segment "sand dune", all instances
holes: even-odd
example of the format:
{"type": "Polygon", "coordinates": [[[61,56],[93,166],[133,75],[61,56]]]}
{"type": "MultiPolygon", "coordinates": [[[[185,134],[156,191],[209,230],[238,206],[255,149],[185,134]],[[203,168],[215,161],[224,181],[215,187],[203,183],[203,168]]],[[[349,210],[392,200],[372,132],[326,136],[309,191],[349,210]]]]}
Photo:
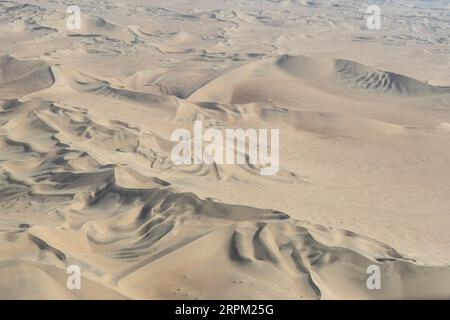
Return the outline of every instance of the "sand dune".
{"type": "Polygon", "coordinates": [[[41,61],[21,61],[9,56],[2,56],[0,59],[0,93],[4,99],[15,98],[50,87],[54,82],[54,78],[49,65],[41,61]]]}
{"type": "Polygon", "coordinates": [[[191,95],[192,100],[202,100],[222,102],[244,103],[255,102],[251,99],[237,99],[236,96],[245,96],[242,92],[247,84],[254,90],[254,81],[277,84],[278,81],[290,82],[289,85],[308,86],[331,92],[359,95],[371,95],[403,97],[450,94],[450,87],[432,85],[398,74],[382,71],[351,61],[336,59],[321,59],[302,56],[292,56],[285,55],[275,58],[271,58],[249,64],[215,79],[191,95]],[[287,78],[286,74],[295,77],[297,81],[287,78]],[[202,92],[207,92],[209,96],[205,96],[202,92]],[[224,86],[229,89],[221,91],[224,86]],[[279,74],[278,69],[284,73],[279,74]],[[232,96],[224,96],[227,94],[232,96]]]}
{"type": "Polygon", "coordinates": [[[331,82],[342,90],[353,91],[359,93],[382,94],[389,94],[399,96],[410,96],[440,94],[446,94],[450,93],[450,87],[443,87],[433,86],[402,75],[378,70],[350,61],[343,60],[325,61],[318,60],[306,57],[298,57],[284,56],[277,60],[277,65],[286,72],[307,81],[316,81],[331,82]]]}
{"type": "MultiPolygon", "coordinates": [[[[394,60],[410,59],[410,66],[381,59],[383,51],[370,51],[373,36],[352,25],[350,17],[358,16],[345,1],[339,1],[339,15],[323,1],[261,1],[245,2],[201,1],[201,5],[170,0],[161,5],[122,1],[85,3],[81,30],[66,30],[63,3],[0,3],[0,118],[0,299],[448,299],[450,295],[449,174],[450,90],[447,70],[435,64],[445,60],[446,49],[436,46],[430,63],[419,35],[405,37],[410,27],[423,28],[422,22],[409,21],[406,13],[396,18],[404,22],[395,35],[379,36],[383,50],[390,49],[394,60]],[[209,128],[280,128],[280,170],[275,176],[261,176],[259,168],[247,159],[243,165],[199,164],[175,165],[171,159],[171,133],[180,127],[190,130],[199,119],[209,128]],[[67,266],[78,265],[82,270],[81,291],[66,288],[67,266]],[[369,266],[381,268],[381,290],[369,290],[367,283],[369,266]],[[403,40],[422,54],[403,57],[403,40]],[[337,26],[344,26],[336,40],[327,34],[337,26]],[[331,42],[340,48],[333,50],[323,44],[331,42]],[[356,49],[365,50],[366,55],[355,56],[356,49]]],[[[439,24],[432,30],[423,30],[423,37],[445,36],[439,24]]],[[[442,12],[431,10],[433,17],[440,17],[442,12]]]]}

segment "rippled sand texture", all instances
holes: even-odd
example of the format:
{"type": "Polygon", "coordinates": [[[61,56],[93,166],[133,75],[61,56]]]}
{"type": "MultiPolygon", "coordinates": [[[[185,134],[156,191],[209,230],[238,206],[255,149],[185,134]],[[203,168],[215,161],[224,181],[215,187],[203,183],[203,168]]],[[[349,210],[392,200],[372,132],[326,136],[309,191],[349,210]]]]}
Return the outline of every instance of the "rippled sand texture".
{"type": "Polygon", "coordinates": [[[353,299],[450,298],[450,85],[449,8],[439,1],[382,3],[383,29],[374,32],[365,28],[365,7],[355,1],[194,0],[190,1],[78,1],[82,11],[81,31],[66,28],[65,1],[28,3],[15,1],[0,2],[0,299],[78,299],[353,299]],[[212,128],[280,128],[280,171],[275,176],[261,176],[258,165],[174,165],[171,160],[171,133],[178,128],[192,129],[196,119],[212,128]],[[66,289],[66,267],[77,264],[82,270],[82,290],[66,289]],[[381,290],[369,290],[366,285],[368,266],[381,267],[381,290]]]}

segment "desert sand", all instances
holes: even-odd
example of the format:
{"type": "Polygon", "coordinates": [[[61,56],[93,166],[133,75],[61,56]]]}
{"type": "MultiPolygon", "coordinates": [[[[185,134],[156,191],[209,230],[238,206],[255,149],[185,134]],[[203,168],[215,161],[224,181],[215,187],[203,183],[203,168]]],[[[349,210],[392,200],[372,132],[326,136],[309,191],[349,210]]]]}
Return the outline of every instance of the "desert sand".
{"type": "Polygon", "coordinates": [[[381,30],[366,29],[365,5],[358,1],[192,0],[124,0],[76,1],[81,9],[81,30],[67,28],[66,1],[31,1],[13,0],[0,3],[0,299],[412,299],[450,298],[450,28],[450,10],[445,1],[379,1],[383,16],[381,30]],[[196,119],[215,128],[280,128],[280,170],[276,175],[262,176],[254,165],[174,165],[170,156],[174,143],[170,133],[179,128],[191,128],[196,119]],[[78,265],[82,271],[81,290],[66,288],[67,266],[78,265]],[[373,264],[381,269],[381,289],[372,291],[366,286],[367,268],[373,264]]]}

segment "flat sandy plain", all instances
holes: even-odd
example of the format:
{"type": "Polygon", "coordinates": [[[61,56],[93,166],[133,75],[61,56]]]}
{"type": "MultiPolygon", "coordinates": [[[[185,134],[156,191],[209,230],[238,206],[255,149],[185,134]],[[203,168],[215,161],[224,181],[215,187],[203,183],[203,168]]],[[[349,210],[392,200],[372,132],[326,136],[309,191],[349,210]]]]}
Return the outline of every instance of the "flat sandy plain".
{"type": "Polygon", "coordinates": [[[353,299],[450,298],[450,79],[450,9],[447,1],[377,1],[383,18],[380,31],[366,28],[366,4],[359,1],[191,0],[132,0],[24,1],[0,1],[0,299],[210,299],[221,298],[264,299],[353,299]],[[173,165],[171,133],[178,128],[192,128],[195,119],[215,128],[280,128],[280,171],[274,176],[262,176],[254,165],[173,165]],[[82,270],[82,290],[66,289],[66,267],[77,264],[82,270]],[[75,4],[81,7],[81,30],[68,30],[66,7],[75,4]],[[381,290],[368,290],[366,268],[371,265],[380,266],[381,290]]]}

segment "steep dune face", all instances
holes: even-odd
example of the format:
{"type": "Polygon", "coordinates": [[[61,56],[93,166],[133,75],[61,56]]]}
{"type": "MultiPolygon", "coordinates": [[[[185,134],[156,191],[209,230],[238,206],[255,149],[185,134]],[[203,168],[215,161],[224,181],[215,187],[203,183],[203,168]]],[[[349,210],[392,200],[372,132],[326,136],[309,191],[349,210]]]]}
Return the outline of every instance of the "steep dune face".
{"type": "MultiPolygon", "coordinates": [[[[323,1],[238,1],[230,8],[228,2],[202,1],[202,10],[192,10],[192,2],[167,1],[162,6],[116,2],[83,2],[82,30],[66,30],[63,10],[0,2],[0,12],[15,18],[0,18],[0,30],[12,30],[12,36],[1,35],[0,80],[0,298],[17,299],[239,299],[357,299],[450,298],[449,208],[450,154],[450,88],[434,85],[378,68],[334,57],[351,56],[356,49],[326,54],[330,47],[320,49],[329,31],[326,26],[343,33],[354,46],[355,32],[349,23],[354,17],[327,20],[318,10],[329,8],[323,1]],[[245,164],[173,164],[171,133],[180,127],[191,131],[195,121],[201,120],[207,128],[280,129],[280,169],[275,176],[261,176],[259,164],[250,164],[248,150],[244,151],[245,164]],[[82,290],[69,290],[66,285],[68,266],[80,266],[82,290]],[[380,269],[381,289],[370,289],[367,283],[372,268],[380,269]]],[[[391,37],[387,48],[402,47],[402,38],[391,37]]],[[[357,43],[376,41],[364,34],[357,43]]],[[[422,39],[408,40],[420,49],[422,39]]],[[[344,2],[339,12],[351,12],[344,2]]]]}
{"type": "Polygon", "coordinates": [[[54,78],[49,65],[42,61],[21,61],[9,56],[0,56],[0,94],[2,98],[15,98],[50,87],[54,82],[54,78]]]}

